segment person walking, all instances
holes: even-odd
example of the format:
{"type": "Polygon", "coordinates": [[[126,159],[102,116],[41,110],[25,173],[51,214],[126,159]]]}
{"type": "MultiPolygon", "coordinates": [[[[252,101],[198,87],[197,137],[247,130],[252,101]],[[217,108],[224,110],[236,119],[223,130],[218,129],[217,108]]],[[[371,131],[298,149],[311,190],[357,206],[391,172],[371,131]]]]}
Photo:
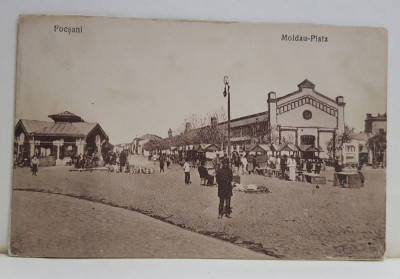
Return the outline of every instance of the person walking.
{"type": "Polygon", "coordinates": [[[185,184],[187,185],[191,183],[190,180],[190,167],[189,160],[187,159],[185,159],[185,163],[183,164],[183,168],[185,175],[185,184]]]}
{"type": "Polygon", "coordinates": [[[33,157],[31,161],[32,175],[33,176],[37,176],[38,168],[39,165],[39,161],[36,155],[34,156],[33,157]]]}
{"type": "Polygon", "coordinates": [[[218,171],[216,175],[216,179],[218,186],[219,208],[218,214],[218,218],[222,218],[225,213],[226,218],[231,218],[230,214],[232,213],[231,207],[232,187],[233,175],[232,171],[229,167],[229,160],[224,160],[222,164],[222,168],[218,171]]]}
{"type": "Polygon", "coordinates": [[[294,160],[293,155],[290,155],[290,157],[287,162],[287,165],[289,169],[289,178],[291,181],[295,181],[296,179],[296,171],[297,163],[295,159],[294,160]]]}

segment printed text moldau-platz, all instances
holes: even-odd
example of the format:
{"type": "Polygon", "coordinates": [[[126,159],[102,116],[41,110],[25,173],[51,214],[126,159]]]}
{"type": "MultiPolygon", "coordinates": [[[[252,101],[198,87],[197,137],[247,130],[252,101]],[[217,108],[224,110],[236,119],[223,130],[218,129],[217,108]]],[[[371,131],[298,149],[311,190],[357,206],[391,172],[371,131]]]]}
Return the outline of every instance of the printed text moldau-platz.
{"type": "Polygon", "coordinates": [[[324,36],[312,35],[304,36],[306,35],[296,35],[294,34],[290,35],[286,34],[282,34],[281,41],[285,41],[304,42],[328,42],[328,37],[324,36]]]}

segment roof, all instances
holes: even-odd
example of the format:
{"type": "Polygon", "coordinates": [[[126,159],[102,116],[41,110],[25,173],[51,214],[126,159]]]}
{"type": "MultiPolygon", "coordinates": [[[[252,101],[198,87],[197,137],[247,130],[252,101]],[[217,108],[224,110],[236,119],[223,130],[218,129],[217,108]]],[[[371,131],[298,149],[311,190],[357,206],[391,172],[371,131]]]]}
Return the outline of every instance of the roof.
{"type": "Polygon", "coordinates": [[[92,123],[82,122],[76,123],[63,122],[59,123],[52,123],[52,125],[47,126],[40,129],[32,133],[33,135],[40,136],[56,136],[54,135],[60,136],[83,137],[87,136],[98,124],[96,123],[92,123]]]}
{"type": "Polygon", "coordinates": [[[98,127],[104,135],[108,138],[104,131],[98,123],[78,122],[57,122],[43,121],[22,119],[16,124],[16,129],[20,126],[27,135],[34,136],[51,136],[74,137],[86,137],[94,128],[98,127]]]}
{"type": "Polygon", "coordinates": [[[305,152],[318,152],[322,150],[317,149],[315,146],[311,145],[299,145],[299,147],[300,151],[305,152]]]}
{"type": "Polygon", "coordinates": [[[253,138],[249,137],[233,137],[235,138],[230,138],[230,141],[233,142],[238,142],[249,141],[253,138]]]}
{"type": "MultiPolygon", "coordinates": [[[[263,111],[265,112],[262,112],[254,114],[241,117],[233,119],[230,120],[231,125],[232,129],[234,127],[247,125],[255,123],[258,121],[258,122],[262,122],[266,120],[267,120],[268,114],[267,116],[267,111],[263,111]]],[[[220,125],[224,125],[228,123],[226,120],[225,122],[222,122],[218,124],[220,125]]]]}
{"type": "Polygon", "coordinates": [[[304,80],[304,81],[299,84],[298,85],[299,88],[314,88],[315,86],[316,85],[307,79],[304,80]]]}
{"type": "Polygon", "coordinates": [[[259,144],[255,146],[251,149],[251,151],[258,152],[263,152],[272,151],[271,147],[269,146],[271,145],[265,144],[259,144]]]}
{"type": "Polygon", "coordinates": [[[48,117],[52,119],[56,122],[84,122],[84,121],[81,117],[74,114],[70,112],[66,111],[60,113],[49,115],[48,117]]]}
{"type": "Polygon", "coordinates": [[[17,123],[17,127],[20,123],[27,134],[31,134],[36,131],[43,128],[55,124],[52,122],[46,121],[32,120],[22,119],[17,123]]]}
{"type": "Polygon", "coordinates": [[[307,79],[306,79],[298,85],[299,89],[299,90],[296,91],[275,99],[278,101],[302,92],[302,88],[311,88],[313,92],[314,93],[319,96],[324,98],[334,103],[336,103],[335,100],[332,99],[314,90],[315,85],[310,81],[307,79]]]}
{"type": "Polygon", "coordinates": [[[153,139],[162,139],[162,138],[156,135],[152,134],[146,134],[144,135],[139,138],[140,140],[153,139]]]}
{"type": "Polygon", "coordinates": [[[291,143],[286,144],[283,148],[282,147],[280,151],[298,151],[300,150],[299,147],[298,148],[295,144],[291,143]]]}

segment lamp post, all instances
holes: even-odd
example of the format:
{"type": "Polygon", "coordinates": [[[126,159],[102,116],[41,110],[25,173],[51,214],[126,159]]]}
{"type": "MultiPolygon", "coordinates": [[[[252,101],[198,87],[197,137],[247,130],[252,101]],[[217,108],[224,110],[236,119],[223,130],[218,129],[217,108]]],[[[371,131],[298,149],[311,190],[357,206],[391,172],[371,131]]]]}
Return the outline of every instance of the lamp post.
{"type": "Polygon", "coordinates": [[[224,81],[224,90],[223,95],[225,98],[228,94],[228,157],[229,163],[231,160],[231,156],[230,139],[230,87],[228,79],[228,76],[224,76],[223,83],[224,81]]]}

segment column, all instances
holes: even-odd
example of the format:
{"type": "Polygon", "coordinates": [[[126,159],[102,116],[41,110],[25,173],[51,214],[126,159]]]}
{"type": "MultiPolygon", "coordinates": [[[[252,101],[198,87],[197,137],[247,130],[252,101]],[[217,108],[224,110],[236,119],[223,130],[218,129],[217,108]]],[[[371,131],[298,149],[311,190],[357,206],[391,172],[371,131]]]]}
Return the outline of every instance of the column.
{"type": "Polygon", "coordinates": [[[64,142],[64,141],[62,138],[61,140],[57,140],[53,141],[53,145],[57,146],[56,163],[56,165],[62,165],[62,160],[60,158],[60,147],[63,146],[64,142]]]}
{"type": "Polygon", "coordinates": [[[32,140],[29,140],[30,148],[30,152],[29,154],[31,159],[35,154],[34,155],[35,147],[35,143],[34,139],[30,139],[32,140]]]}

